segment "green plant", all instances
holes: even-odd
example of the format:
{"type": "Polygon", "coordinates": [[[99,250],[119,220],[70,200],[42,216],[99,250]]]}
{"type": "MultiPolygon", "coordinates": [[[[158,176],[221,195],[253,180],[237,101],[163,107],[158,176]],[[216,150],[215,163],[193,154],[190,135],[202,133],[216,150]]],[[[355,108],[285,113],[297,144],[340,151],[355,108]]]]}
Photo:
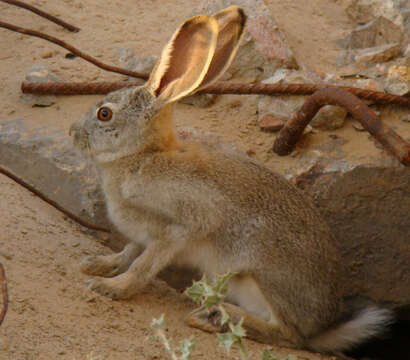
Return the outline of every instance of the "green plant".
{"type": "Polygon", "coordinates": [[[175,350],[172,343],[172,339],[168,339],[165,333],[165,327],[164,314],[162,314],[160,318],[156,319],[154,318],[151,323],[151,327],[154,331],[154,335],[161,341],[172,360],[187,360],[191,358],[191,352],[195,346],[195,340],[193,337],[189,339],[185,339],[181,341],[180,346],[175,350]]]}
{"type": "MultiPolygon", "coordinates": [[[[251,360],[247,352],[243,339],[246,335],[246,332],[242,325],[244,320],[242,319],[235,325],[223,305],[224,300],[226,296],[228,282],[236,273],[226,273],[228,274],[218,276],[214,279],[213,283],[209,283],[205,276],[200,281],[194,282],[192,286],[185,291],[185,294],[193,300],[197,304],[205,308],[209,311],[216,308],[221,313],[220,321],[221,327],[226,325],[229,331],[225,333],[218,333],[217,336],[219,341],[219,345],[229,351],[234,345],[238,346],[242,360],[251,360]]],[[[155,336],[160,340],[169,354],[172,360],[186,360],[191,358],[191,352],[194,348],[194,338],[182,340],[178,349],[174,350],[171,340],[167,338],[165,333],[164,314],[158,319],[153,319],[151,325],[155,332],[155,336]]],[[[272,355],[269,351],[265,349],[260,360],[280,360],[272,355]]],[[[296,358],[290,356],[281,360],[296,360],[296,358]]]]}
{"type": "Polygon", "coordinates": [[[247,353],[243,339],[246,335],[246,330],[242,327],[243,319],[242,319],[235,325],[223,306],[223,302],[225,298],[227,289],[228,282],[236,273],[228,273],[224,275],[217,276],[211,285],[204,276],[200,281],[194,282],[192,286],[185,291],[185,294],[193,300],[196,304],[205,307],[209,312],[211,308],[217,308],[221,314],[220,322],[221,326],[227,325],[229,329],[227,333],[218,334],[219,345],[229,351],[233,345],[237,345],[239,349],[242,360],[250,360],[250,359],[247,353]]]}

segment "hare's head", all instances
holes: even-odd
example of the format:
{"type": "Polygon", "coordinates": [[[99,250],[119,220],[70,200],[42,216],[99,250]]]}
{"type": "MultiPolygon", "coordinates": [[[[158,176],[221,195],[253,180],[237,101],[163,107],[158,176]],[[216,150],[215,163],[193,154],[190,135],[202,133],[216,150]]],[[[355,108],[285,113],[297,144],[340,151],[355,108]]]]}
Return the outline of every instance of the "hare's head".
{"type": "Polygon", "coordinates": [[[220,77],[229,66],[237,50],[242,35],[246,17],[240,7],[232,6],[211,16],[200,15],[190,18],[182,24],[165,47],[147,82],[143,86],[124,89],[108,94],[78,122],[72,125],[70,132],[73,136],[75,146],[101,163],[108,162],[151,148],[160,148],[165,146],[173,135],[170,123],[170,112],[166,110],[168,105],[209,85],[220,77]]]}

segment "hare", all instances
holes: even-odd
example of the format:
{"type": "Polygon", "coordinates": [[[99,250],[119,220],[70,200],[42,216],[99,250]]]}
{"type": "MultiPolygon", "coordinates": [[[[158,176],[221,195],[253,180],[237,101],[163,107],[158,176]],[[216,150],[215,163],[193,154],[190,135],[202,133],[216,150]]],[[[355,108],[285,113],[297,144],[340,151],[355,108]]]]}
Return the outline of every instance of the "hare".
{"type": "MultiPolygon", "coordinates": [[[[332,353],[342,351],[380,332],[390,320],[390,311],[375,306],[363,307],[351,312],[343,301],[343,290],[339,278],[340,260],[329,229],[313,205],[288,181],[244,155],[221,151],[198,143],[183,141],[176,136],[172,124],[172,103],[212,83],[223,74],[233,59],[244,31],[246,17],[241,7],[231,6],[211,16],[195,16],[184,22],[165,47],[147,83],[143,86],[124,89],[108,94],[82,119],[70,128],[76,147],[97,163],[110,218],[117,229],[131,241],[120,254],[87,258],[81,265],[85,273],[97,276],[89,284],[90,289],[114,299],[131,298],[163,269],[170,264],[196,267],[209,277],[230,271],[236,273],[229,283],[226,308],[234,320],[242,318],[249,337],[262,342],[332,353]]],[[[209,331],[223,331],[216,320],[218,313],[197,309],[188,316],[188,324],[209,331]]]]}

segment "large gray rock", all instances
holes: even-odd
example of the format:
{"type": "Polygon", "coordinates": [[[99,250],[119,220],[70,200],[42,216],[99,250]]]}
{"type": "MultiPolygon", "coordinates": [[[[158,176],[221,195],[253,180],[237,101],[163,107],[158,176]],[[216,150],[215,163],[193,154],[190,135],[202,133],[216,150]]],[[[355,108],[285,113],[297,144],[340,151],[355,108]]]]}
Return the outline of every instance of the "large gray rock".
{"type": "Polygon", "coordinates": [[[71,140],[63,130],[51,130],[47,128],[30,128],[24,119],[0,122],[0,164],[13,173],[27,182],[40,192],[48,195],[50,199],[54,201],[76,216],[98,226],[107,226],[104,200],[97,184],[97,173],[95,168],[87,164],[85,160],[76,153],[72,146],[71,140]]]}
{"type": "Polygon", "coordinates": [[[348,0],[347,3],[346,12],[350,18],[360,24],[364,24],[379,16],[383,16],[394,23],[399,26],[403,26],[404,22],[403,13],[408,6],[408,0],[348,0]]]}
{"type": "Polygon", "coordinates": [[[297,68],[298,66],[292,51],[288,45],[284,35],[279,29],[270,11],[262,0],[203,0],[194,11],[192,15],[202,14],[206,14],[210,15],[218,11],[231,5],[238,5],[244,9],[248,18],[246,28],[246,32],[244,38],[232,64],[224,76],[225,80],[235,77],[245,78],[248,81],[259,81],[273,75],[274,71],[280,67],[293,68],[297,68]]]}
{"type": "Polygon", "coordinates": [[[296,183],[307,193],[311,195],[322,214],[332,228],[342,255],[345,267],[344,282],[346,295],[360,295],[384,303],[392,303],[398,306],[409,306],[410,300],[410,170],[403,167],[358,166],[348,170],[327,171],[319,166],[313,166],[311,170],[296,178],[296,183]]]}

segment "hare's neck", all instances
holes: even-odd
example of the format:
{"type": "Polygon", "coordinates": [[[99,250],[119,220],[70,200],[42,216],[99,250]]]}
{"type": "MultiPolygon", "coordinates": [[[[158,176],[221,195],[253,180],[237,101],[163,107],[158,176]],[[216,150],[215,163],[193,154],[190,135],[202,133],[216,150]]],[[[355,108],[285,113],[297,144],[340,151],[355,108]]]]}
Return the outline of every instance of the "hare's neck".
{"type": "Polygon", "coordinates": [[[164,106],[160,112],[151,120],[152,122],[150,128],[150,136],[147,136],[147,142],[143,152],[161,152],[172,151],[178,149],[180,145],[176,135],[175,134],[175,130],[172,121],[173,104],[169,104],[164,106]]]}

